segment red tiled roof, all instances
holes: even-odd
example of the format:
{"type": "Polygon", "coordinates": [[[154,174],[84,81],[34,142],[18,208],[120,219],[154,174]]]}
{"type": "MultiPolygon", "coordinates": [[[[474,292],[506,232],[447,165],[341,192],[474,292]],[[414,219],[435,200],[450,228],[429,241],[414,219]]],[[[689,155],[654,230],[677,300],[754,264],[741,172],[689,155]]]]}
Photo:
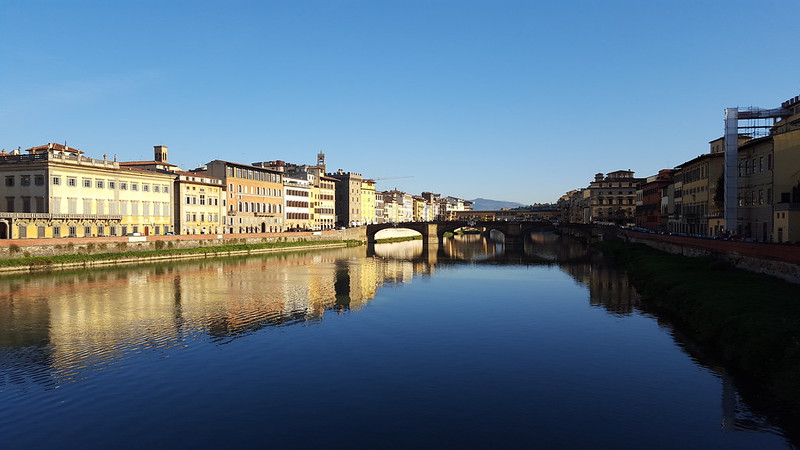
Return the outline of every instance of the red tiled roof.
{"type": "Polygon", "coordinates": [[[129,161],[125,162],[119,162],[120,166],[124,166],[145,165],[161,165],[173,167],[178,167],[173,164],[167,163],[168,162],[154,161],[129,161]]]}
{"type": "Polygon", "coordinates": [[[51,149],[68,152],[77,153],[85,153],[80,150],[75,148],[71,148],[62,144],[54,143],[49,143],[44,145],[27,149],[26,151],[33,152],[40,150],[47,150],[51,149]]]}

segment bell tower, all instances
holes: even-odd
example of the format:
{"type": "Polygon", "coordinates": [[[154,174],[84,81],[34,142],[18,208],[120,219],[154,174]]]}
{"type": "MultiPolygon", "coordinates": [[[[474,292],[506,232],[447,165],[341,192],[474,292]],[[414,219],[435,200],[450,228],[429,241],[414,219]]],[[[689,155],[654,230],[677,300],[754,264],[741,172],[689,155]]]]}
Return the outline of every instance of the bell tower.
{"type": "Polygon", "coordinates": [[[323,152],[319,152],[317,156],[317,165],[321,170],[322,175],[326,172],[325,167],[326,169],[325,160],[325,155],[323,152]]]}
{"type": "Polygon", "coordinates": [[[168,163],[168,146],[158,145],[154,147],[154,157],[155,161],[159,162],[168,163]]]}

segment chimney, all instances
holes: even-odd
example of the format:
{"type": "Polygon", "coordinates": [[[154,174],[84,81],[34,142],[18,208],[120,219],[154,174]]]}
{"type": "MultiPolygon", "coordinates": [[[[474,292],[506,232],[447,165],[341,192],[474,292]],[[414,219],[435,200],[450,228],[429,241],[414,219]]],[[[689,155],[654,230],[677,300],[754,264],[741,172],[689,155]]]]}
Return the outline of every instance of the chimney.
{"type": "Polygon", "coordinates": [[[168,146],[158,145],[154,147],[154,157],[155,161],[159,162],[168,163],[168,146]]]}

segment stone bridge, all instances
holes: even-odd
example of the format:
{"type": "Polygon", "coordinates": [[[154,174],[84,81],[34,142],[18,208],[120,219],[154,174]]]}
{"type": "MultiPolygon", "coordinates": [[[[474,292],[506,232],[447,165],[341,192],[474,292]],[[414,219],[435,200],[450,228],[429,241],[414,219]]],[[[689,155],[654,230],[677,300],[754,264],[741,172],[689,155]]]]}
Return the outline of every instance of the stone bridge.
{"type": "Polygon", "coordinates": [[[444,234],[464,228],[468,228],[481,230],[487,236],[493,230],[501,232],[504,237],[504,244],[508,246],[522,246],[525,236],[535,231],[554,230],[553,224],[546,222],[520,222],[498,221],[444,221],[440,222],[411,222],[376,224],[367,225],[367,242],[375,242],[375,235],[381,230],[394,228],[399,229],[407,229],[419,232],[422,236],[424,245],[438,245],[443,242],[444,234]]]}

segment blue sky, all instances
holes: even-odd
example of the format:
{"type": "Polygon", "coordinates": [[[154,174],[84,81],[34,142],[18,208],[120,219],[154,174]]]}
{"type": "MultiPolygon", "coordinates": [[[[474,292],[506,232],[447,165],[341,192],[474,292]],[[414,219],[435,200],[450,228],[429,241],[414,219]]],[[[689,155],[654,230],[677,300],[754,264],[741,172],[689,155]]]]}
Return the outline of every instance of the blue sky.
{"type": "Polygon", "coordinates": [[[796,18],[800,17],[800,1],[721,1],[367,1],[361,0],[281,1],[74,1],[0,0],[0,147],[10,149],[63,141],[95,157],[117,154],[120,160],[152,159],[152,145],[169,145],[171,162],[188,169],[217,158],[246,163],[274,159],[311,164],[320,150],[326,153],[329,171],[340,168],[373,177],[410,177],[379,181],[378,188],[436,192],[470,199],[480,197],[529,203],[555,201],[564,191],[586,186],[595,173],[629,168],[644,177],[707,152],[707,142],[722,135],[723,108],[735,106],[774,107],[800,92],[800,60],[797,56],[796,18]]]}

